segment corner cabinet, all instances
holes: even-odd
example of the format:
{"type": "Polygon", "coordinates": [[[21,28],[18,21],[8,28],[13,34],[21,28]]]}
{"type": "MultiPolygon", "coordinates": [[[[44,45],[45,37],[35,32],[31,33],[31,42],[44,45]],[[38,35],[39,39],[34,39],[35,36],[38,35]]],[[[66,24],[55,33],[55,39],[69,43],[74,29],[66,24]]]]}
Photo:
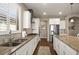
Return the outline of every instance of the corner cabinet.
{"type": "Polygon", "coordinates": [[[23,28],[31,28],[31,13],[28,11],[24,11],[23,20],[23,28]]]}

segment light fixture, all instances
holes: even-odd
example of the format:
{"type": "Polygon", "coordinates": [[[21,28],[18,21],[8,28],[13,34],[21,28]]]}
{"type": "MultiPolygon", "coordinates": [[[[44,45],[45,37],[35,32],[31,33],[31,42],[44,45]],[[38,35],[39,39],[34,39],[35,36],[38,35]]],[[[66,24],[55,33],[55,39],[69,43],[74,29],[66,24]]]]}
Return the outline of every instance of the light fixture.
{"type": "Polygon", "coordinates": [[[59,15],[62,15],[62,12],[60,10],[59,15]]]}
{"type": "Polygon", "coordinates": [[[46,15],[46,12],[43,12],[43,15],[46,15]]]}
{"type": "MultiPolygon", "coordinates": [[[[71,16],[72,14],[72,7],[73,3],[70,3],[71,9],[71,16]]],[[[74,22],[74,19],[72,18],[71,17],[70,22],[74,22]]]]}
{"type": "Polygon", "coordinates": [[[70,19],[70,22],[74,22],[74,19],[70,19]]]}

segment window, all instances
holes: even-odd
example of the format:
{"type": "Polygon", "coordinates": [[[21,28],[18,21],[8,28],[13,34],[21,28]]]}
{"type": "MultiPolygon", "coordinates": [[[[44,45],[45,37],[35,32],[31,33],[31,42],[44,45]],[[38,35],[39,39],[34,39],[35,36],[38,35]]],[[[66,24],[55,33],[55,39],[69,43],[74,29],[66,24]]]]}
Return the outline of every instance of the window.
{"type": "Polygon", "coordinates": [[[1,15],[0,13],[0,31],[6,31],[8,29],[8,25],[7,20],[5,15],[1,15]]]}
{"type": "Polygon", "coordinates": [[[9,14],[9,17],[10,19],[9,20],[10,20],[10,29],[11,31],[19,31],[20,30],[19,25],[21,25],[19,23],[20,22],[20,18],[19,17],[20,17],[20,12],[21,12],[20,7],[18,4],[9,4],[10,5],[10,9],[9,10],[10,10],[10,14],[9,14]],[[11,9],[11,10],[10,9],[11,9]],[[12,10],[13,9],[13,10],[12,10]]]}
{"type": "Polygon", "coordinates": [[[8,12],[8,3],[0,3],[0,32],[3,31],[7,31],[8,29],[8,22],[7,18],[8,12]]]}
{"type": "Polygon", "coordinates": [[[17,32],[21,31],[21,20],[20,22],[21,18],[21,6],[17,5],[19,4],[14,3],[4,4],[6,3],[2,4],[4,3],[1,4],[0,2],[0,29],[1,33],[3,30],[5,32],[6,30],[6,32],[10,30],[14,32],[15,32],[19,31],[17,32]]]}
{"type": "Polygon", "coordinates": [[[17,23],[16,25],[16,19],[14,18],[10,18],[10,30],[12,31],[16,31],[17,29],[17,25],[16,27],[17,23]]]}

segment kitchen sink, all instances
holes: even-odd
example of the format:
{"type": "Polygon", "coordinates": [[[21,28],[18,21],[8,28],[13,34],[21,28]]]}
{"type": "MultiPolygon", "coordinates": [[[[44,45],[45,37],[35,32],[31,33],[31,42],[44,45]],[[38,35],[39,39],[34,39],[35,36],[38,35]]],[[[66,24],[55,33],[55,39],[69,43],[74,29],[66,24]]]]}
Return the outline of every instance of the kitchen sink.
{"type": "Polygon", "coordinates": [[[1,44],[0,46],[12,47],[19,45],[20,43],[13,42],[9,42],[7,43],[1,44]]]}
{"type": "Polygon", "coordinates": [[[18,40],[14,40],[13,42],[8,42],[0,45],[1,46],[12,47],[16,46],[20,44],[26,40],[28,39],[16,39],[18,40]]]}

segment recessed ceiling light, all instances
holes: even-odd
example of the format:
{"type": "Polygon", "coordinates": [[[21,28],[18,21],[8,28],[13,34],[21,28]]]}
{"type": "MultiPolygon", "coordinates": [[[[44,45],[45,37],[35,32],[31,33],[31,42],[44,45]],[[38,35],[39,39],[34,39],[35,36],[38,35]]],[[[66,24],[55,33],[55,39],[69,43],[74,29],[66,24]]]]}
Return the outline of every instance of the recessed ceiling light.
{"type": "Polygon", "coordinates": [[[60,10],[59,14],[62,15],[62,12],[60,10]]]}
{"type": "Polygon", "coordinates": [[[46,15],[46,12],[43,12],[43,15],[46,15]]]}

